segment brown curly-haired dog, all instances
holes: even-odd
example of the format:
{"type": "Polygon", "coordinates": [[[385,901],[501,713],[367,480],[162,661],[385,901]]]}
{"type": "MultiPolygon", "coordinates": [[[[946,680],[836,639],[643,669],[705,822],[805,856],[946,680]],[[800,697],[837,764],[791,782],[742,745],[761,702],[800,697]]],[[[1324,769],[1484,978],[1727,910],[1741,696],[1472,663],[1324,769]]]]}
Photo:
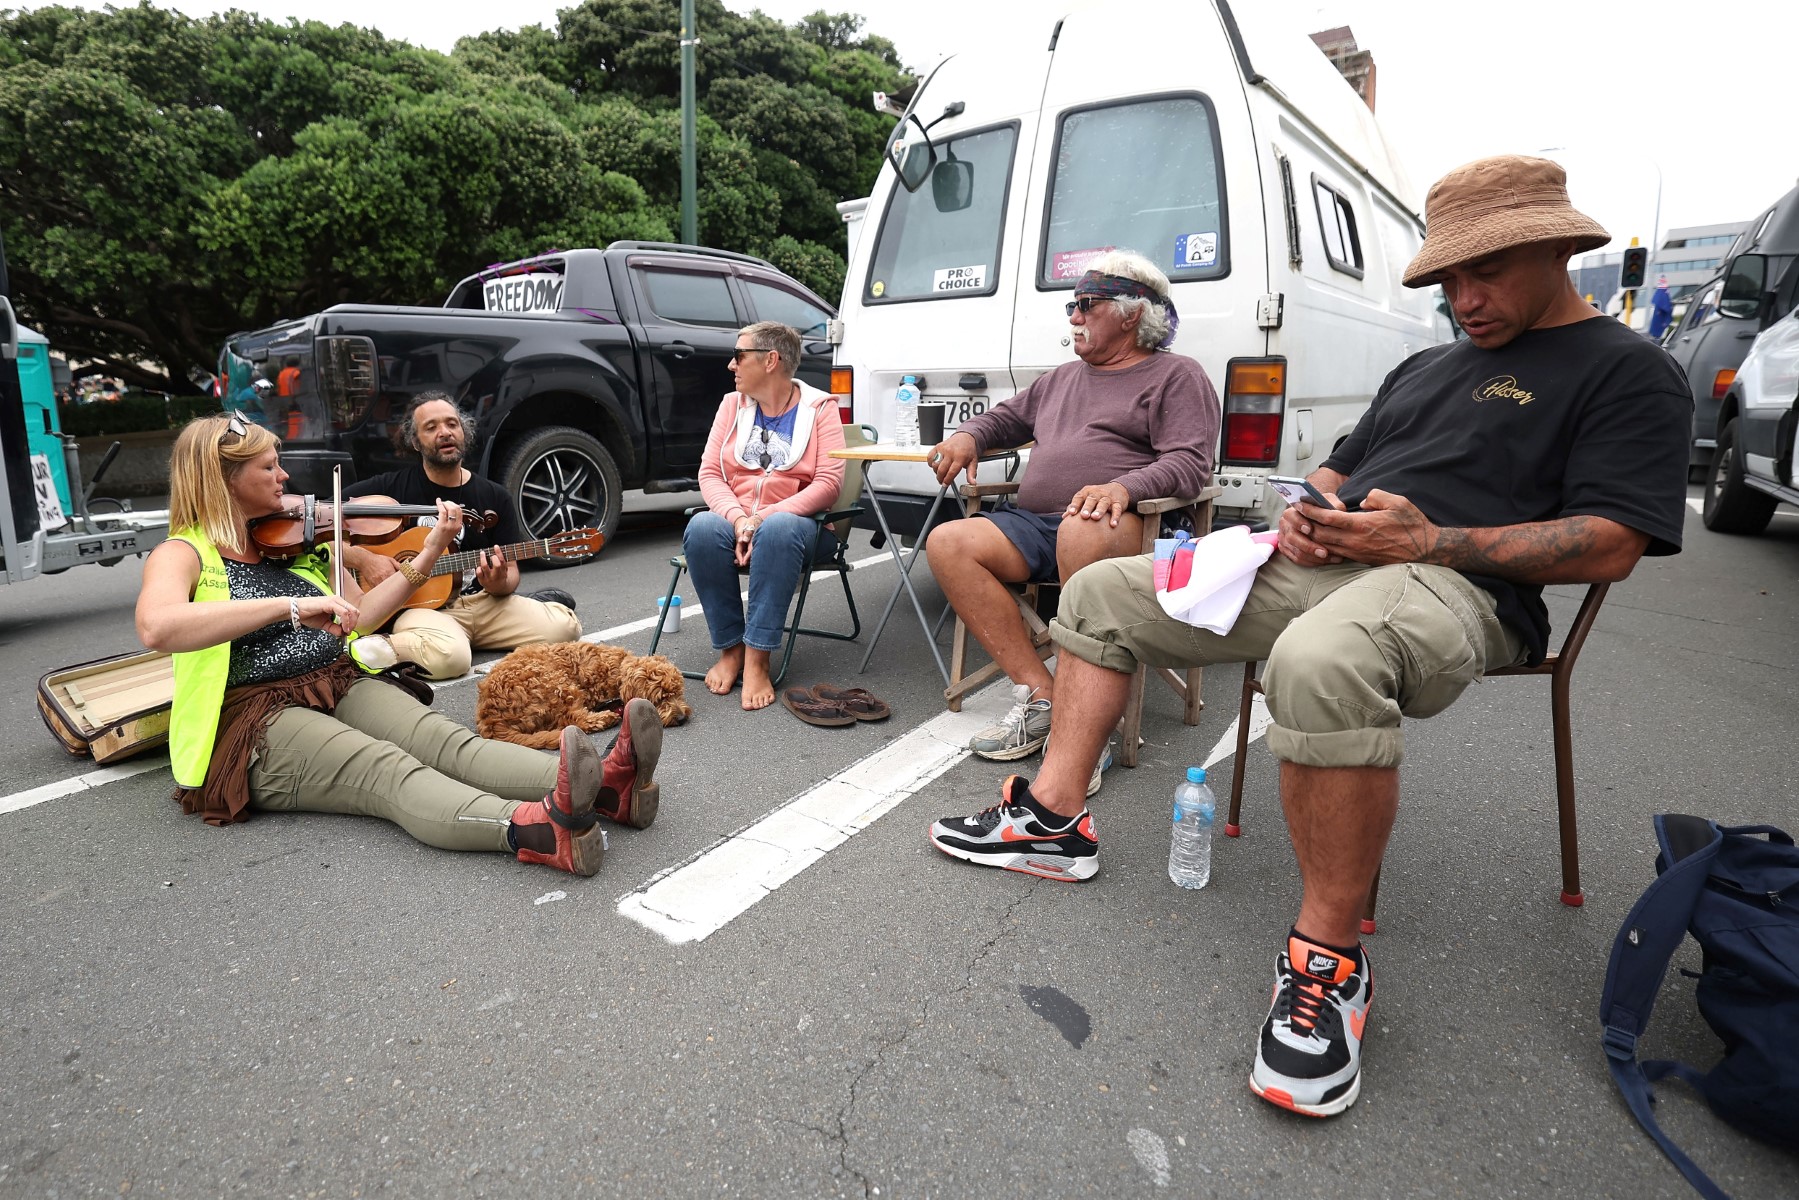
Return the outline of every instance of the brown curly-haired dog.
{"type": "Polygon", "coordinates": [[[636,656],[618,646],[578,642],[524,646],[497,661],[481,683],[475,721],[480,736],[541,749],[557,749],[563,727],[573,724],[592,734],[618,724],[623,702],[638,697],[653,703],[664,727],[683,723],[693,711],[684,698],[684,680],[678,669],[663,656],[636,656]]]}

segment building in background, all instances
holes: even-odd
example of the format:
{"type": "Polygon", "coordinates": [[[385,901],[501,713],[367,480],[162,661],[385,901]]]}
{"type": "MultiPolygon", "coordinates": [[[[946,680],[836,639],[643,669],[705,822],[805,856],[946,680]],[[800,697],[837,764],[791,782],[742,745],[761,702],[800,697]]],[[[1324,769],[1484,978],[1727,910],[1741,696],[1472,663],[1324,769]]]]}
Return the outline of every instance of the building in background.
{"type": "Polygon", "coordinates": [[[1354,89],[1372,112],[1376,105],[1376,67],[1370,51],[1359,49],[1350,26],[1343,26],[1311,34],[1311,38],[1354,89]]]}
{"type": "MultiPolygon", "coordinates": [[[[1660,245],[1650,257],[1645,286],[1636,290],[1633,300],[1633,326],[1647,328],[1647,311],[1653,290],[1661,278],[1666,277],[1677,320],[1684,311],[1687,298],[1716,273],[1730,244],[1747,228],[1747,221],[1741,221],[1667,229],[1660,245]]],[[[1571,266],[1570,275],[1578,292],[1592,298],[1605,312],[1620,313],[1623,301],[1619,286],[1622,258],[1621,249],[1586,255],[1571,266]]]]}

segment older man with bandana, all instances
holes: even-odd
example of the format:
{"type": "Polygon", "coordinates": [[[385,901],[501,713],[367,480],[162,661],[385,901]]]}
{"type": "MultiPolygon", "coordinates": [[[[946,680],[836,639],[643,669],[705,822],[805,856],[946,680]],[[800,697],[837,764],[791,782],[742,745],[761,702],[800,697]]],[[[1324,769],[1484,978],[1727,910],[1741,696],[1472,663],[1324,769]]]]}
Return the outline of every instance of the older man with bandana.
{"type": "MultiPolygon", "coordinates": [[[[1202,367],[1191,358],[1168,352],[1179,324],[1166,275],[1139,254],[1115,250],[1092,261],[1067,307],[1077,361],[1056,367],[1007,401],[967,422],[933,449],[930,460],[941,483],[963,471],[973,484],[979,456],[988,449],[1035,442],[1015,503],[934,529],[925,545],[932,572],[965,625],[1014,683],[1015,705],[1002,721],[972,738],[969,749],[981,757],[1009,762],[1036,753],[1047,740],[1055,684],[1004,584],[1065,579],[1092,561],[1139,552],[1142,519],[1132,511],[1136,502],[1158,496],[1194,496],[1210,482],[1220,417],[1219,399],[1202,367]]],[[[1095,768],[1088,795],[1097,790],[1101,768],[1095,768]]]]}

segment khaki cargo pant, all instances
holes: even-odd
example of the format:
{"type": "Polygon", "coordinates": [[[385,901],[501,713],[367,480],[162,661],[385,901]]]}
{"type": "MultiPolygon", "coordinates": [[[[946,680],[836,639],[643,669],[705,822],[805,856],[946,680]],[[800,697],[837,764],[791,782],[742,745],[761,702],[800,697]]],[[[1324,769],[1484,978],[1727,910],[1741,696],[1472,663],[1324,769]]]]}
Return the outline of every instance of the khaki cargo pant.
{"type": "Polygon", "coordinates": [[[470,671],[473,649],[509,649],[532,644],[570,642],[579,638],[582,626],[576,614],[563,605],[543,602],[515,593],[500,598],[481,592],[458,598],[442,609],[405,609],[393,622],[391,640],[401,661],[416,662],[427,679],[440,680],[460,677],[470,671]]]}
{"type": "Polygon", "coordinates": [[[251,761],[249,782],[253,806],[264,811],[310,811],[376,817],[393,822],[421,842],[447,850],[506,852],[510,814],[518,802],[539,800],[555,787],[559,756],[507,743],[485,740],[389,683],[371,679],[355,682],[331,715],[296,707],[284,708],[269,725],[265,750],[251,761]]]}
{"type": "Polygon", "coordinates": [[[1134,673],[1139,663],[1175,669],[1232,662],[1264,661],[1263,681],[1273,725],[1268,732],[1269,749],[1281,760],[1316,767],[1369,766],[1397,767],[1403,758],[1402,716],[1425,718],[1445,710],[1483,671],[1524,661],[1524,641],[1495,618],[1493,596],[1448,568],[1415,564],[1374,567],[1351,563],[1311,568],[1297,566],[1277,554],[1260,570],[1239,618],[1228,635],[1216,635],[1165,615],[1154,594],[1150,556],[1103,560],[1078,572],[1066,585],[1050,632],[1060,648],[1098,666],[1134,673]]]}

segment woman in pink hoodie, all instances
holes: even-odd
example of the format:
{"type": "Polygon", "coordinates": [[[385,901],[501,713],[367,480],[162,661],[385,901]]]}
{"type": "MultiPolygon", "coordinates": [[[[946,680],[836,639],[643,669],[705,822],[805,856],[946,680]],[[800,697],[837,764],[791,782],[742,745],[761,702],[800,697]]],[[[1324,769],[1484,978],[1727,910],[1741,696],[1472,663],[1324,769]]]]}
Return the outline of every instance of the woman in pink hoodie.
{"type": "Polygon", "coordinates": [[[753,711],[774,702],[769,654],[780,647],[787,611],[802,572],[809,567],[820,527],[809,517],[830,510],[841,490],[845,464],[828,455],[845,444],[836,398],[794,379],[802,346],[798,331],[776,322],[758,322],[739,331],[731,367],[738,388],[724,398],[709,435],[699,472],[700,488],[709,510],[695,515],[684,533],[684,551],[719,659],[704,678],[709,691],[724,696],[743,678],[742,707],[753,711]],[[747,613],[738,589],[738,570],[747,566],[749,577],[747,613]]]}

